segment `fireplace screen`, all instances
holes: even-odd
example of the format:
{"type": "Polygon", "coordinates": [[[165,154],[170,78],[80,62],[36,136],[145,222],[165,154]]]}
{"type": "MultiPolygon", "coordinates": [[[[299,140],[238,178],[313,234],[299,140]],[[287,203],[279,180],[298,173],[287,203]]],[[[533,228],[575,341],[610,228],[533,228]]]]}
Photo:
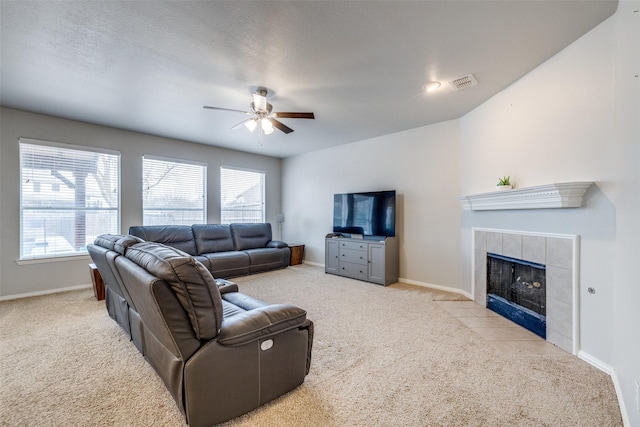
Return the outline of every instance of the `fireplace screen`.
{"type": "Polygon", "coordinates": [[[546,337],[546,269],[544,265],[516,259],[489,253],[487,257],[487,307],[543,337],[546,337]]]}

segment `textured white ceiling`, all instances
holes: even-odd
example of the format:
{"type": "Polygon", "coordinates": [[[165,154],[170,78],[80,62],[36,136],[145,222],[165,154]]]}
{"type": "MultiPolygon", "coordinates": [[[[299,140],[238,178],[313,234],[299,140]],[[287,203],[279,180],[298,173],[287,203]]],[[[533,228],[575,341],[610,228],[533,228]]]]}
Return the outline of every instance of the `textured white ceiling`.
{"type": "Polygon", "coordinates": [[[10,107],[173,138],[279,157],[285,157],[461,117],[612,15],[617,7],[617,0],[528,1],[220,1],[4,1],[0,2],[1,105],[10,107]],[[202,105],[248,110],[252,92],[259,86],[267,87],[275,111],[314,111],[316,120],[281,119],[296,132],[286,135],[276,130],[259,144],[256,132],[229,129],[246,117],[240,113],[203,110],[202,105]],[[473,72],[479,85],[456,92],[446,82],[473,72]],[[429,95],[422,90],[427,80],[441,80],[444,86],[429,95]]]}

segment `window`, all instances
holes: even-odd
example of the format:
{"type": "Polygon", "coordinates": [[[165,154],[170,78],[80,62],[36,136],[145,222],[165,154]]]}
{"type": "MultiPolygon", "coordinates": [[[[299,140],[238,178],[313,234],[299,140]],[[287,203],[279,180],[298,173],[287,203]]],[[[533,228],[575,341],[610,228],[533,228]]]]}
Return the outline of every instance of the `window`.
{"type": "Polygon", "coordinates": [[[221,167],[221,224],[240,223],[260,223],[264,222],[265,213],[264,204],[264,192],[265,174],[261,172],[227,168],[221,167]]]}
{"type": "Polygon", "coordinates": [[[21,179],[21,214],[20,259],[52,257],[86,254],[86,244],[93,242],[98,235],[109,233],[115,234],[119,233],[120,156],[117,152],[21,138],[19,143],[21,179]]]}
{"type": "Polygon", "coordinates": [[[143,156],[143,225],[188,225],[205,223],[206,219],[206,165],[192,162],[179,161],[148,156],[143,156]]]}

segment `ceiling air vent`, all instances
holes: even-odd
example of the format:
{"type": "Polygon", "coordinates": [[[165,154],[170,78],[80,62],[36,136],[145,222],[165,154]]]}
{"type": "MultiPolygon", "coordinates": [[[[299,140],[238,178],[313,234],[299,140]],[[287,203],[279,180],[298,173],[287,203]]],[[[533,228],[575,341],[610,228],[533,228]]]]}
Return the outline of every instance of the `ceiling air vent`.
{"type": "Polygon", "coordinates": [[[449,82],[452,88],[456,89],[454,90],[459,90],[467,88],[473,86],[477,85],[478,83],[473,74],[469,74],[460,78],[458,78],[449,82]]]}

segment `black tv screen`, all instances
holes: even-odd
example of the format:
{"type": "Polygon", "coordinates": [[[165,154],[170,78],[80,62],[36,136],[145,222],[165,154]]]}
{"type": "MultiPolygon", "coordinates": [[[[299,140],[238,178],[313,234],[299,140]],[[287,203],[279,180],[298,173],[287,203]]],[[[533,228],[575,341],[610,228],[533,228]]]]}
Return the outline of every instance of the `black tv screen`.
{"type": "Polygon", "coordinates": [[[395,237],[395,227],[396,195],[395,190],[387,191],[334,194],[333,233],[359,234],[366,236],[378,236],[395,237]]]}

